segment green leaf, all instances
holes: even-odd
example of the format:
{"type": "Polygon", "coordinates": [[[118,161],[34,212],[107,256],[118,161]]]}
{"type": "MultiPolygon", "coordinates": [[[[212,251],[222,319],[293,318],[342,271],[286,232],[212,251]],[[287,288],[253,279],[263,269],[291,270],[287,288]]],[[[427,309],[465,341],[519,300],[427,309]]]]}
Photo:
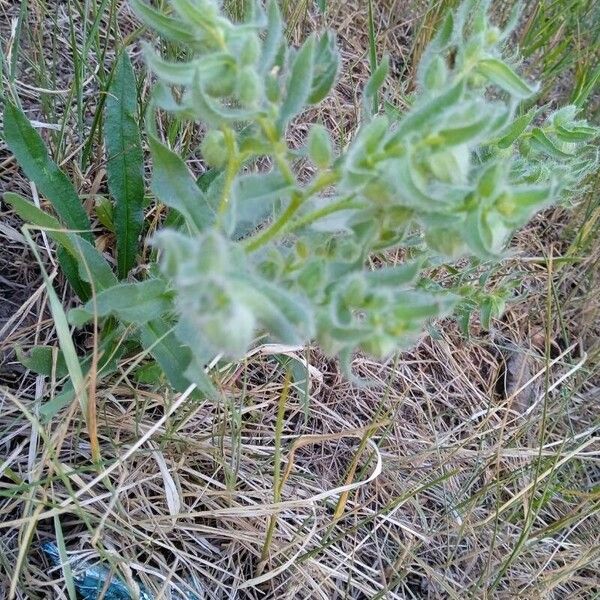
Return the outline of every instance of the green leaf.
{"type": "Polygon", "coordinates": [[[561,160],[567,159],[572,157],[572,155],[559,149],[551,139],[547,136],[543,130],[538,127],[531,130],[531,142],[533,147],[556,159],[561,160]]]}
{"type": "Polygon", "coordinates": [[[301,298],[290,293],[270,282],[260,278],[249,278],[250,286],[245,286],[239,290],[239,298],[253,313],[257,320],[268,333],[273,335],[278,342],[295,345],[303,342],[314,333],[313,317],[310,309],[301,298]]]}
{"type": "Polygon", "coordinates": [[[262,52],[260,57],[259,66],[261,72],[264,76],[271,70],[276,60],[283,41],[283,23],[281,19],[281,13],[277,0],[269,0],[267,7],[267,32],[262,47],[262,52]]]}
{"type": "Polygon", "coordinates": [[[183,44],[190,44],[192,45],[200,40],[197,30],[195,31],[182,21],[169,17],[151,6],[140,0],[130,0],[130,5],[140,20],[146,25],[157,32],[166,39],[183,44]]]}
{"type": "Polygon", "coordinates": [[[570,127],[558,125],[556,127],[556,136],[563,141],[570,143],[585,143],[590,141],[598,135],[598,130],[597,128],[584,125],[574,125],[570,127]]]}
{"type": "Polygon", "coordinates": [[[367,117],[373,117],[376,113],[376,101],[379,91],[387,76],[389,71],[389,56],[384,56],[381,62],[370,76],[365,87],[363,98],[363,104],[367,117]]]}
{"type": "Polygon", "coordinates": [[[531,123],[538,110],[534,108],[516,119],[501,132],[501,136],[497,143],[500,148],[505,149],[509,147],[518,139],[531,123]]]}
{"type": "Polygon", "coordinates": [[[107,198],[101,197],[96,200],[95,208],[94,208],[96,216],[104,228],[114,233],[115,229],[114,222],[114,212],[112,203],[107,198]]]}
{"type": "Polygon", "coordinates": [[[26,355],[20,348],[16,348],[16,354],[19,361],[23,366],[37,374],[50,377],[54,374],[58,380],[68,375],[68,371],[64,356],[59,348],[51,346],[33,346],[26,355]]]}
{"type": "Polygon", "coordinates": [[[166,290],[165,282],[160,279],[152,279],[141,282],[117,284],[98,293],[96,297],[90,300],[82,307],[70,310],[69,321],[74,325],[79,327],[96,317],[102,317],[113,315],[123,322],[141,325],[145,324],[152,320],[161,318],[171,307],[171,299],[166,290]]]}
{"type": "Polygon", "coordinates": [[[326,31],[318,40],[315,45],[313,63],[313,71],[310,94],[307,101],[311,104],[317,104],[323,100],[330,91],[334,84],[338,73],[339,63],[339,54],[337,49],[335,35],[330,31],[326,31]]]}
{"type": "Polygon", "coordinates": [[[397,289],[401,289],[414,283],[419,273],[422,266],[422,261],[414,261],[414,262],[406,264],[389,267],[385,267],[366,273],[365,280],[368,286],[377,289],[386,287],[397,289]]]}
{"type": "Polygon", "coordinates": [[[84,281],[81,276],[80,264],[75,256],[69,253],[65,247],[59,246],[56,251],[57,258],[63,273],[75,293],[80,300],[85,301],[90,298],[92,294],[92,290],[89,284],[84,281]]]}
{"type": "Polygon", "coordinates": [[[434,97],[418,109],[414,109],[404,116],[398,125],[398,129],[393,138],[402,141],[403,137],[410,133],[420,131],[427,126],[431,127],[433,123],[442,118],[444,112],[449,108],[454,106],[461,98],[464,92],[464,82],[461,80],[444,92],[434,97]]]}
{"type": "Polygon", "coordinates": [[[485,110],[486,106],[482,106],[479,111],[482,115],[479,119],[467,124],[444,129],[435,134],[435,142],[441,146],[448,147],[474,141],[480,139],[489,132],[495,121],[500,115],[499,110],[485,110]]]}
{"type": "Polygon", "coordinates": [[[529,85],[505,63],[497,59],[491,58],[480,60],[477,65],[477,70],[494,84],[513,95],[517,98],[522,99],[528,98],[536,92],[536,88],[529,85]]]}
{"type": "MultiPolygon", "coordinates": [[[[83,282],[93,283],[97,292],[116,284],[117,280],[109,264],[93,245],[77,234],[65,232],[58,220],[38,208],[33,203],[16,194],[7,191],[4,195],[5,201],[9,203],[23,220],[45,230],[54,241],[61,246],[59,250],[59,259],[63,260],[64,255],[70,260],[61,263],[66,272],[70,282],[76,273],[83,282]]],[[[86,297],[79,296],[85,300],[89,295],[89,288],[86,297]]]]}
{"type": "Polygon", "coordinates": [[[138,239],[142,230],[144,218],[143,206],[144,202],[143,156],[140,133],[136,117],[137,107],[137,90],[135,74],[126,51],[124,48],[117,60],[106,102],[105,139],[107,154],[107,173],[109,190],[115,201],[114,221],[116,233],[117,269],[120,278],[125,278],[130,270],[135,265],[138,248],[138,239]]]}
{"type": "Polygon", "coordinates": [[[4,102],[4,136],[8,146],[15,156],[28,178],[34,181],[40,193],[50,201],[61,220],[67,228],[81,232],[81,236],[92,242],[91,225],[82,203],[71,183],[67,177],[50,158],[44,143],[23,112],[9,101],[4,102]]]}
{"type": "Polygon", "coordinates": [[[183,215],[189,226],[199,232],[209,227],[214,223],[216,214],[215,207],[209,205],[205,194],[199,187],[182,159],[152,136],[149,136],[149,144],[152,155],[153,165],[152,190],[159,200],[168,206],[176,210],[183,215]]]}
{"type": "Polygon", "coordinates": [[[309,156],[316,166],[322,169],[326,168],[331,164],[332,156],[332,145],[328,130],[322,125],[316,124],[311,127],[308,138],[308,148],[309,156]]]}
{"type": "Polygon", "coordinates": [[[237,178],[232,191],[232,200],[230,204],[235,224],[233,237],[238,239],[249,233],[277,211],[289,197],[293,188],[277,170],[267,173],[244,175],[237,178]]]}
{"type": "Polygon", "coordinates": [[[439,52],[447,48],[453,39],[454,31],[454,17],[452,11],[447,11],[443,21],[431,43],[431,47],[439,52]]]}
{"type": "Polygon", "coordinates": [[[192,356],[190,349],[182,345],[167,322],[163,319],[156,319],[140,327],[140,339],[144,348],[160,365],[173,388],[179,391],[184,391],[192,382],[184,374],[190,363],[192,356]]]}
{"type": "Polygon", "coordinates": [[[295,56],[291,68],[291,72],[288,80],[285,98],[281,107],[279,123],[282,129],[286,126],[290,119],[297,115],[307,104],[311,90],[310,82],[313,82],[314,66],[315,44],[315,38],[313,34],[304,43],[295,56]]]}
{"type": "MultiPolygon", "coordinates": [[[[196,119],[201,120],[213,127],[217,128],[224,124],[231,125],[242,123],[246,123],[256,117],[257,111],[243,108],[227,108],[210,98],[205,92],[202,86],[202,81],[199,73],[197,73],[191,89],[191,101],[185,106],[185,110],[191,114],[195,115],[196,119]]],[[[171,110],[169,107],[165,110],[171,110]]]]}

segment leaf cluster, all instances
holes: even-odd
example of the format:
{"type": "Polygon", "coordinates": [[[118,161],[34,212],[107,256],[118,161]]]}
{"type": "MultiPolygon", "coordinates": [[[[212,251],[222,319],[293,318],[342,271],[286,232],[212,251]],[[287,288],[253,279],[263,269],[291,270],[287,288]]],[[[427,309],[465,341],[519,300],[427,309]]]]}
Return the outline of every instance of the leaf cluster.
{"type": "MultiPolygon", "coordinates": [[[[487,20],[487,3],[467,0],[456,13],[449,13],[422,59],[418,72],[419,88],[408,111],[400,112],[388,105],[384,114],[376,110],[389,63],[384,59],[365,86],[361,124],[350,143],[340,151],[324,126],[314,123],[302,148],[291,148],[285,135],[296,116],[325,99],[336,81],[340,60],[332,31],[310,35],[297,50],[287,44],[277,3],[249,2],[245,20],[231,22],[214,0],[170,0],[172,13],[166,14],[140,0],[131,3],[142,22],[166,39],[186,49],[186,60],[170,63],[148,46],[147,63],[157,80],[151,106],[203,125],[207,130],[200,148],[205,162],[212,170],[209,184],[201,186],[190,173],[183,158],[161,141],[151,123],[147,131],[153,165],[151,189],[157,199],[180,216],[179,226],[164,227],[152,240],[159,252],[159,266],[148,280],[96,284],[97,296],[71,313],[72,323],[79,326],[96,315],[138,328],[140,343],[151,350],[176,388],[192,381],[208,388],[203,366],[216,355],[241,359],[260,334],[285,344],[302,344],[315,338],[326,352],[340,356],[346,365],[356,349],[381,357],[413,343],[430,320],[449,314],[469,291],[437,286],[426,277],[429,268],[464,257],[476,261],[501,260],[511,236],[539,210],[566,197],[594,166],[596,129],[577,117],[577,108],[568,105],[544,118],[531,106],[537,87],[524,79],[504,56],[511,25],[502,31],[487,20]],[[402,265],[371,268],[369,258],[390,250],[402,250],[406,260],[402,265]],[[315,172],[307,182],[298,176],[298,160],[311,160],[315,172]]],[[[82,257],[87,238],[60,233],[53,238],[71,257],[82,257]]],[[[78,206],[70,209],[57,203],[55,207],[65,226],[85,228],[78,206]]],[[[117,223],[122,231],[135,211],[120,210],[117,223]]],[[[486,312],[500,310],[502,302],[487,299],[486,312]]],[[[119,263],[122,277],[132,262],[127,258],[119,263]]],[[[25,205],[11,196],[8,200],[25,212],[25,205]]],[[[10,146],[25,168],[17,143],[10,146]]],[[[129,241],[117,247],[132,255],[129,241]]],[[[8,133],[14,117],[5,120],[8,133]]],[[[129,191],[120,184],[118,195],[129,191]]]]}

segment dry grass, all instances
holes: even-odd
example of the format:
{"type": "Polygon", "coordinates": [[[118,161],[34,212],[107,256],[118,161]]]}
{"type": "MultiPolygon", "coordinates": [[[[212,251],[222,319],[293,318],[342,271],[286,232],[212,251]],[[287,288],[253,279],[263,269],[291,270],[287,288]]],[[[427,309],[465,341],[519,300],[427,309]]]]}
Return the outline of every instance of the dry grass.
{"type": "MultiPolygon", "coordinates": [[[[133,381],[128,367],[140,357],[130,357],[96,389],[102,460],[99,472],[90,462],[90,446],[76,402],[47,424],[39,419],[39,404],[52,399],[61,387],[53,378],[35,377],[14,363],[13,347],[56,342],[39,271],[19,231],[20,224],[4,210],[0,227],[0,363],[0,597],[68,598],[63,572],[49,567],[38,546],[61,532],[72,555],[103,559],[128,581],[142,581],[162,599],[174,589],[195,590],[199,598],[363,599],[454,598],[592,599],[600,595],[599,441],[600,365],[598,183],[594,182],[575,213],[561,208],[542,214],[516,237],[514,256],[501,265],[493,279],[517,274],[523,279],[504,317],[485,332],[475,318],[467,340],[452,322],[443,322],[414,349],[382,364],[358,356],[352,367],[369,385],[353,385],[315,348],[289,350],[287,362],[269,346],[251,355],[244,364],[220,366],[212,370],[224,393],[218,404],[133,381]],[[285,372],[293,365],[296,379],[287,391],[285,372]],[[289,392],[282,419],[277,420],[281,394],[289,392]],[[264,549],[269,522],[274,523],[273,541],[264,549]],[[309,365],[309,381],[302,381],[303,365],[309,365]]],[[[302,136],[308,122],[320,117],[345,144],[355,125],[359,108],[356,93],[368,73],[367,3],[333,1],[325,23],[338,31],[344,63],[341,85],[319,113],[307,114],[293,134],[302,136]]],[[[423,11],[390,1],[376,4],[377,42],[392,56],[398,74],[419,46],[413,43],[423,11]]],[[[82,173],[74,159],[79,143],[70,116],[61,155],[84,195],[103,189],[103,156],[98,151],[82,173]]],[[[0,181],[3,187],[32,194],[6,150],[0,147],[0,181]]],[[[35,111],[41,99],[31,70],[23,69],[26,80],[15,86],[35,111]]],[[[407,90],[406,79],[389,85],[388,96],[400,105],[407,90]]],[[[51,20],[36,22],[33,33],[46,40],[55,26],[51,20]]],[[[117,4],[124,35],[135,29],[125,7],[117,4]]],[[[322,24],[323,18],[310,14],[291,35],[322,24]]],[[[15,4],[0,1],[0,14],[16,14],[15,4]]],[[[83,347],[95,341],[92,335],[76,340],[83,347]]],[[[3,49],[12,34],[1,29],[3,49]]],[[[93,115],[94,100],[86,95],[87,109],[93,115]]],[[[53,105],[61,117],[65,98],[53,105]]],[[[93,95],[94,79],[85,92],[93,95]]]]}

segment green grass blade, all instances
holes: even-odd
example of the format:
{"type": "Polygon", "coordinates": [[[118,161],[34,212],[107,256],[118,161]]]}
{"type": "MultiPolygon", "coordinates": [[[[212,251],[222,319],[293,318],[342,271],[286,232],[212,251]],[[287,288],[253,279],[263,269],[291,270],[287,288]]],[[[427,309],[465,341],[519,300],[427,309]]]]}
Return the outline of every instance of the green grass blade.
{"type": "MultiPolygon", "coordinates": [[[[368,0],[368,27],[369,49],[369,53],[370,73],[372,74],[376,72],[378,66],[376,44],[376,37],[374,20],[372,0],[368,0]]],[[[373,114],[377,114],[379,105],[378,96],[376,91],[372,99],[372,108],[373,114]]]]}
{"type": "Polygon", "coordinates": [[[135,265],[138,246],[138,239],[143,226],[144,215],[143,211],[144,199],[143,156],[140,131],[136,117],[137,108],[136,77],[125,48],[123,49],[117,61],[106,103],[105,138],[107,153],[107,170],[109,190],[115,201],[115,219],[117,262],[117,270],[120,278],[125,278],[130,270],[135,265]]]}
{"type": "Polygon", "coordinates": [[[62,527],[58,515],[55,515],[53,519],[57,545],[60,557],[64,579],[67,590],[69,596],[69,600],[77,600],[77,595],[73,578],[73,574],[67,553],[62,527]]]}
{"type": "Polygon", "coordinates": [[[50,157],[42,139],[20,108],[7,101],[4,108],[4,136],[8,146],[15,156],[28,178],[35,182],[38,189],[52,204],[58,215],[66,227],[80,232],[83,237],[92,243],[91,225],[87,214],[75,190],[67,177],[50,157]]]}
{"type": "Polygon", "coordinates": [[[63,354],[71,382],[74,388],[77,392],[79,401],[84,417],[87,417],[88,411],[88,401],[84,377],[83,373],[71,334],[66,315],[61,302],[54,289],[51,278],[47,274],[35,243],[32,239],[26,225],[23,229],[23,233],[40,267],[41,273],[45,283],[51,311],[53,317],[60,348],[63,354]]]}

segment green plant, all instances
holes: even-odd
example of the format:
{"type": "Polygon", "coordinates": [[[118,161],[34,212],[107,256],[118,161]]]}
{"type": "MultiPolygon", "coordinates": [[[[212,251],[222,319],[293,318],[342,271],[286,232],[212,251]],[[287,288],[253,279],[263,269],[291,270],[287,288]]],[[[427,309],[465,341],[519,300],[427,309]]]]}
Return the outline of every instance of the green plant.
{"type": "MultiPolygon", "coordinates": [[[[339,356],[348,371],[354,350],[385,356],[414,342],[429,320],[446,315],[464,301],[480,301],[488,318],[503,307],[471,285],[442,286],[428,275],[431,268],[465,257],[472,261],[499,260],[513,232],[542,208],[567,196],[595,164],[595,150],[590,144],[598,130],[578,119],[576,107],[564,107],[541,121],[536,109],[523,113],[519,107],[537,91],[502,57],[508,34],[487,22],[485,2],[466,1],[455,14],[448,14],[422,58],[418,72],[419,89],[408,112],[377,114],[378,92],[387,74],[388,61],[381,61],[364,90],[363,122],[346,150],[336,150],[325,127],[314,123],[303,147],[295,150],[286,141],[287,128],[303,110],[322,101],[335,83],[339,60],[333,33],[312,34],[297,51],[287,46],[276,1],[263,8],[248,2],[246,20],[236,24],[225,17],[214,0],[170,0],[175,13],[167,15],[138,0],[131,3],[141,20],[169,41],[187,50],[188,62],[169,62],[147,47],[147,60],[158,81],[152,96],[147,130],[153,164],[152,191],[158,200],[180,215],[179,226],[164,226],[152,239],[159,255],[159,268],[150,265],[146,280],[118,282],[105,258],[90,244],[90,234],[64,233],[61,226],[89,230],[87,218],[73,198],[68,203],[51,187],[39,188],[53,203],[61,224],[13,193],[4,196],[24,218],[46,228],[76,268],[69,279],[93,287],[93,297],[78,291],[85,303],[70,312],[70,322],[78,327],[97,317],[112,331],[125,331],[155,357],[176,389],[192,383],[210,391],[204,367],[216,356],[239,360],[260,333],[285,344],[303,344],[314,338],[327,353],[339,356]],[[154,110],[163,110],[207,128],[200,148],[211,175],[198,184],[181,156],[160,141],[154,123],[154,110]],[[406,257],[402,265],[367,268],[369,256],[402,247],[406,257]],[[308,158],[315,171],[307,182],[299,177],[296,163],[308,158]]],[[[17,108],[7,103],[4,136],[35,183],[54,178],[65,186],[63,175],[47,169],[48,160],[17,108]]],[[[120,276],[125,276],[131,265],[130,217],[139,232],[138,184],[112,193],[124,207],[114,229],[129,258],[118,260],[120,276]]],[[[136,142],[132,127],[120,127],[120,135],[136,142]]],[[[129,110],[123,97],[119,109],[129,110]]]]}

